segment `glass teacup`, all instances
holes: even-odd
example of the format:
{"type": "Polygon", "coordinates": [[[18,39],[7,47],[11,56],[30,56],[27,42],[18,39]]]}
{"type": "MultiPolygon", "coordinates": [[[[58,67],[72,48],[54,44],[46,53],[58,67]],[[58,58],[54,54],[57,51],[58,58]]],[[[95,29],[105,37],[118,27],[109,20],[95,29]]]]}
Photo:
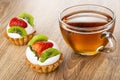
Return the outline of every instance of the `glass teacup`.
{"type": "Polygon", "coordinates": [[[90,4],[85,4],[83,5],[78,5],[67,8],[63,10],[60,14],[59,19],[60,29],[64,39],[66,42],[75,52],[76,53],[83,55],[94,55],[98,53],[103,52],[108,53],[114,51],[116,46],[115,44],[116,42],[112,34],[115,26],[115,16],[112,10],[106,7],[98,5],[90,4]]]}

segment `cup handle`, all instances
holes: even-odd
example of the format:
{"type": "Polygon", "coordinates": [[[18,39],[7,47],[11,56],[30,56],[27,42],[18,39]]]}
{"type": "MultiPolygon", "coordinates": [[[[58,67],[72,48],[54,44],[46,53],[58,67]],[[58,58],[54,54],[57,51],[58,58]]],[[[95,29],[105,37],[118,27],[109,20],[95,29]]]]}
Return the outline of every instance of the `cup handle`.
{"type": "Polygon", "coordinates": [[[105,38],[109,41],[108,42],[103,48],[103,46],[97,50],[99,51],[97,52],[102,52],[106,53],[113,52],[116,48],[116,41],[114,37],[111,32],[103,32],[101,36],[101,38],[105,38]]]}

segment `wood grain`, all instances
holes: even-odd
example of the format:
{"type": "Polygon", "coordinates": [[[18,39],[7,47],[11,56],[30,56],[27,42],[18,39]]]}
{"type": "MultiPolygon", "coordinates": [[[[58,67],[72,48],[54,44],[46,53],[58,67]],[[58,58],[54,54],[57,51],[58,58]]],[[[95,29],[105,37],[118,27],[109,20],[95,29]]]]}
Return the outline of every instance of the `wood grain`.
{"type": "Polygon", "coordinates": [[[120,21],[120,0],[0,0],[0,80],[120,80],[120,35],[120,21]],[[109,7],[110,8],[115,12],[116,18],[116,27],[114,33],[115,38],[116,36],[117,44],[117,48],[115,52],[108,54],[99,54],[94,56],[88,57],[83,56],[76,54],[67,46],[62,37],[59,29],[58,22],[58,15],[62,9],[63,9],[69,6],[79,4],[89,4],[87,3],[97,4],[109,7]],[[61,51],[64,55],[64,60],[62,64],[60,65],[58,69],[53,72],[46,74],[40,74],[36,72],[35,72],[26,65],[24,60],[25,56],[25,51],[27,46],[16,46],[11,44],[4,38],[3,34],[9,21],[12,17],[16,16],[23,11],[24,11],[32,14],[35,18],[35,25],[37,32],[37,33],[41,33],[47,35],[51,39],[55,41],[59,46],[61,51]]]}

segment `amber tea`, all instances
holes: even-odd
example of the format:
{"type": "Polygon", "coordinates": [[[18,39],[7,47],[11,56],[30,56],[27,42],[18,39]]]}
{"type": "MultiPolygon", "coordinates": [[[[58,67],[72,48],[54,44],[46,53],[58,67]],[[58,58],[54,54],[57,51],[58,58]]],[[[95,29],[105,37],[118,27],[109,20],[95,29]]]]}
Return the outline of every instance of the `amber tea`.
{"type": "Polygon", "coordinates": [[[114,22],[112,25],[108,25],[109,27],[110,28],[106,28],[106,25],[112,21],[114,19],[111,16],[103,12],[95,11],[85,10],[81,10],[79,11],[73,12],[62,17],[61,20],[63,23],[60,22],[60,26],[61,32],[63,36],[63,37],[66,42],[74,51],[83,55],[93,55],[97,53],[98,53],[99,49],[103,49],[105,45],[106,46],[107,45],[109,40],[105,37],[101,36],[103,35],[103,32],[108,32],[113,33],[114,26],[114,22]]]}

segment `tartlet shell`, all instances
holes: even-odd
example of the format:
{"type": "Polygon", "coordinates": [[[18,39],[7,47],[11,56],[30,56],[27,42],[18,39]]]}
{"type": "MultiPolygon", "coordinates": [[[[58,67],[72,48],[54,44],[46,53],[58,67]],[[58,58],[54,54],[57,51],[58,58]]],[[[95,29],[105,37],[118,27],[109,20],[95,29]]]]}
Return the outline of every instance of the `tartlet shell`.
{"type": "Polygon", "coordinates": [[[35,71],[41,73],[48,73],[53,71],[62,63],[63,59],[63,55],[62,52],[58,61],[50,65],[42,66],[34,64],[32,64],[26,57],[25,60],[27,65],[35,71]]]}
{"type": "Polygon", "coordinates": [[[4,33],[4,36],[13,44],[18,45],[16,46],[21,46],[25,45],[31,40],[34,35],[35,35],[36,31],[34,31],[34,32],[28,35],[24,38],[12,38],[7,35],[7,32],[4,33]]]}

